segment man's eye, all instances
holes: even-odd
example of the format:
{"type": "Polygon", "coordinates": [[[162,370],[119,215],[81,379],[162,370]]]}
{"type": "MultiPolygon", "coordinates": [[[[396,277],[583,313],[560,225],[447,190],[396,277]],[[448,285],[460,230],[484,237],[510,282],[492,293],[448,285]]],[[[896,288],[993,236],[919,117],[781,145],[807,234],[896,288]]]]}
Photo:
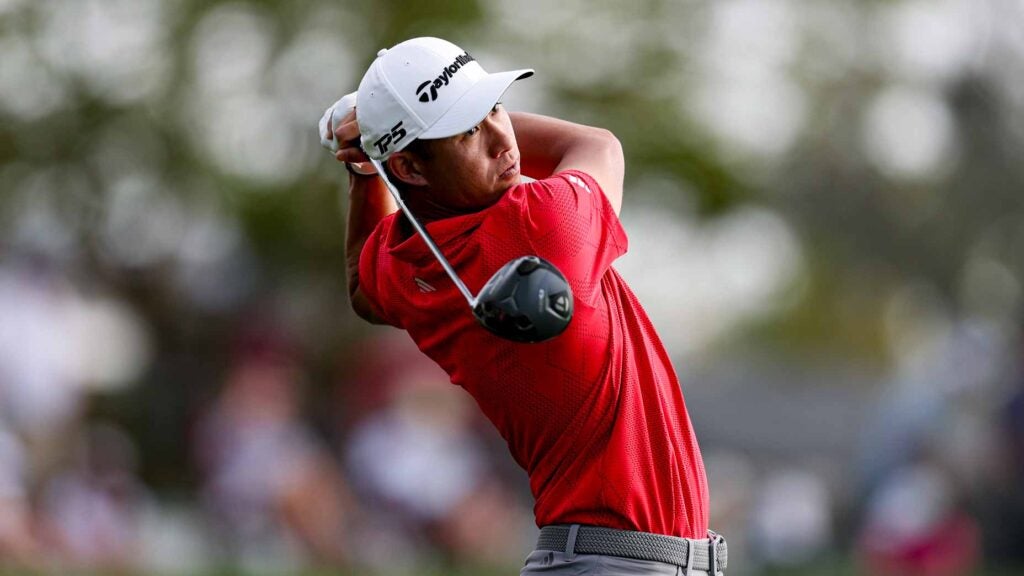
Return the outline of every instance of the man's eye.
{"type": "Polygon", "coordinates": [[[502,104],[501,102],[497,102],[494,106],[491,111],[492,114],[497,113],[499,108],[500,106],[501,108],[502,104]]]}
{"type": "Polygon", "coordinates": [[[474,127],[468,130],[465,134],[468,136],[472,136],[476,134],[480,129],[480,127],[478,126],[474,126],[474,127]]]}

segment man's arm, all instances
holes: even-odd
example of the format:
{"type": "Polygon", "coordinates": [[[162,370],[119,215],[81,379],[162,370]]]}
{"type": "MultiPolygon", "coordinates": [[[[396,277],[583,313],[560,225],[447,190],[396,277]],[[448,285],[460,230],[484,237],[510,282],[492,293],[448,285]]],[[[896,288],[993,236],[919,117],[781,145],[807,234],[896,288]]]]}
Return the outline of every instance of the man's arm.
{"type": "Polygon", "coordinates": [[[616,214],[620,211],[622,199],[625,163],[621,144],[612,133],[604,129],[591,127],[539,115],[511,111],[510,116],[520,151],[522,172],[528,176],[541,179],[563,170],[574,169],[582,171],[593,177],[604,191],[616,214]]]}
{"type": "MultiPolygon", "coordinates": [[[[362,250],[369,236],[381,220],[398,209],[397,205],[384,184],[376,174],[361,174],[350,171],[349,180],[349,197],[348,224],[346,236],[346,256],[348,292],[353,309],[360,317],[372,323],[381,324],[385,322],[374,314],[366,296],[360,289],[359,274],[359,261],[362,250]]],[[[368,159],[358,146],[359,130],[354,112],[349,112],[340,122],[333,132],[325,135],[328,140],[335,139],[341,144],[335,156],[339,161],[353,163],[366,162],[368,159]]],[[[365,169],[369,164],[359,166],[365,169]]]]}
{"type": "Polygon", "coordinates": [[[381,180],[376,174],[368,175],[349,174],[349,197],[348,224],[346,241],[347,280],[350,300],[354,311],[362,318],[372,323],[383,324],[384,322],[374,314],[365,294],[360,290],[359,275],[359,261],[362,250],[369,236],[381,219],[397,210],[397,206],[381,180]]]}

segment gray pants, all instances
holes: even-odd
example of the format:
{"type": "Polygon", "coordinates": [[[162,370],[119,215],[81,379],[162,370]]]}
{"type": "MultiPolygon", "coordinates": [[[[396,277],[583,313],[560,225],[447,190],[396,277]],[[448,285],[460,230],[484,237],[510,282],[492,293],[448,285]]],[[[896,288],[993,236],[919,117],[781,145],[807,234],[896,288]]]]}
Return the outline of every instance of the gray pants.
{"type": "Polygon", "coordinates": [[[709,576],[706,571],[692,570],[688,572],[683,568],[673,564],[602,555],[580,554],[568,555],[562,552],[535,550],[527,558],[525,565],[521,571],[519,576],[575,576],[579,575],[608,576],[687,576],[709,576]]]}

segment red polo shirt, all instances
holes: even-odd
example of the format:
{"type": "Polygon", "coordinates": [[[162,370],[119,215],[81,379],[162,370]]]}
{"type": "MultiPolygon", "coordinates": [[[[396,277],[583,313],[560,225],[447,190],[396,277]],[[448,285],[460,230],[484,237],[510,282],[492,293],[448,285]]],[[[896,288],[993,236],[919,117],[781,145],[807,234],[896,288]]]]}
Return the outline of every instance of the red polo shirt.
{"type": "Polygon", "coordinates": [[[467,390],[506,440],[512,455],[529,475],[538,525],[579,523],[697,538],[706,538],[708,523],[708,491],[704,467],[679,384],[667,354],[640,303],[611,264],[627,250],[627,238],[616,215],[596,181],[580,171],[565,171],[544,180],[514,186],[495,205],[476,213],[432,222],[426,227],[469,289],[475,294],[496,270],[513,258],[533,253],[550,261],[568,277],[575,299],[574,318],[563,335],[539,344],[511,343],[492,334],[478,324],[464,299],[418,235],[404,236],[397,213],[383,219],[365,244],[360,260],[360,286],[377,314],[388,323],[407,330],[419,348],[450,375],[452,382],[467,390]]]}

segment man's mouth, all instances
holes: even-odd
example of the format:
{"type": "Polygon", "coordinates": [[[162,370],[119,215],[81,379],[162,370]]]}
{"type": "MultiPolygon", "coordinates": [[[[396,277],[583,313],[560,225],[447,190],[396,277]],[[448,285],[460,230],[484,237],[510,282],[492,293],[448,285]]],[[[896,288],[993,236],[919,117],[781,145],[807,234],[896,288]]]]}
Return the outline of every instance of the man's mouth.
{"type": "Polygon", "coordinates": [[[516,160],[500,174],[499,178],[504,179],[512,177],[518,173],[519,169],[519,162],[520,161],[516,160]]]}

